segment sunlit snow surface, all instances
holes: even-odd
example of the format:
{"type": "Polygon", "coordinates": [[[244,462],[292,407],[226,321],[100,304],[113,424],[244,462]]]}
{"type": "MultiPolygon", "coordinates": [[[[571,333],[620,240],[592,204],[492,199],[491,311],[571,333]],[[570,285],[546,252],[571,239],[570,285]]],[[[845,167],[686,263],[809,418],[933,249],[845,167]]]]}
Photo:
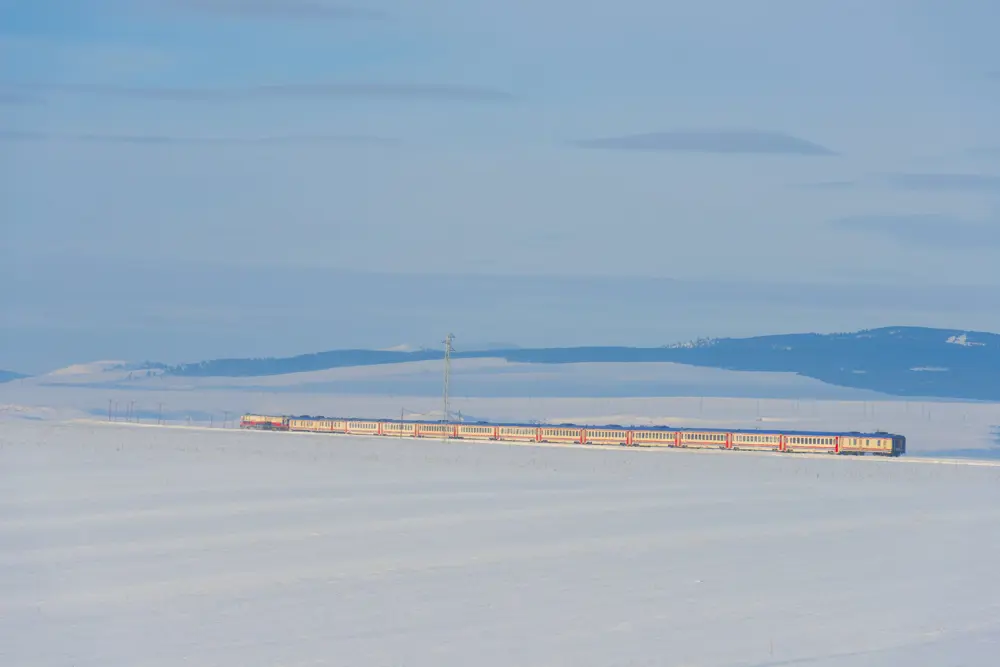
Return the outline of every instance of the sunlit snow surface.
{"type": "Polygon", "coordinates": [[[0,423],[0,664],[74,667],[210,665],[479,666],[765,666],[995,666],[1000,649],[1000,466],[763,454],[519,446],[141,426],[7,420],[0,423]]]}

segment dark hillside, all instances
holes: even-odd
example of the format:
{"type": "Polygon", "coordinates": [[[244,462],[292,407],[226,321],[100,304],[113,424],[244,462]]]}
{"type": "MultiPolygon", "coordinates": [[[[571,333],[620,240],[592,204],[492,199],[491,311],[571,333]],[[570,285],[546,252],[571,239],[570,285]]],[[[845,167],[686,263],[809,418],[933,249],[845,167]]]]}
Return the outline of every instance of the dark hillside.
{"type": "MultiPolygon", "coordinates": [[[[703,340],[654,348],[604,347],[547,348],[467,351],[454,354],[456,358],[502,358],[512,362],[548,364],[610,362],[669,362],[740,371],[790,372],[840,386],[867,389],[893,395],[1000,401],[1000,334],[911,327],[891,327],[850,333],[828,334],[787,334],[738,339],[703,340]]],[[[442,359],[443,351],[425,350],[414,352],[359,350],[339,350],[281,359],[224,359],[172,367],[168,373],[189,376],[260,376],[320,370],[331,368],[442,359]]]]}

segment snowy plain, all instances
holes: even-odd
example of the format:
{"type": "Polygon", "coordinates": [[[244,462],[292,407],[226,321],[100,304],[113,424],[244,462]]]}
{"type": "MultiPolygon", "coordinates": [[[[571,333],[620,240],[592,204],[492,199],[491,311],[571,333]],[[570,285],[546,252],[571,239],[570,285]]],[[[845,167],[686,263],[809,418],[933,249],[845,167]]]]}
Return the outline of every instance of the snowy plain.
{"type": "MultiPolygon", "coordinates": [[[[884,430],[906,435],[910,455],[1000,457],[1000,403],[907,399],[830,385],[788,373],[738,372],[665,363],[601,364],[516,364],[494,359],[462,360],[453,363],[451,408],[467,420],[606,424],[848,431],[884,430]]],[[[442,366],[440,362],[415,362],[250,378],[198,378],[162,376],[113,369],[116,361],[74,366],[37,377],[0,384],[0,414],[43,419],[107,418],[110,411],[114,419],[221,427],[247,411],[274,414],[440,419],[442,411],[442,366]]]]}
{"type": "Polygon", "coordinates": [[[1000,467],[986,462],[933,463],[925,459],[854,459],[749,453],[639,450],[424,441],[107,423],[7,419],[0,424],[0,664],[47,666],[231,665],[518,666],[905,667],[994,666],[1000,651],[1000,467]]]}

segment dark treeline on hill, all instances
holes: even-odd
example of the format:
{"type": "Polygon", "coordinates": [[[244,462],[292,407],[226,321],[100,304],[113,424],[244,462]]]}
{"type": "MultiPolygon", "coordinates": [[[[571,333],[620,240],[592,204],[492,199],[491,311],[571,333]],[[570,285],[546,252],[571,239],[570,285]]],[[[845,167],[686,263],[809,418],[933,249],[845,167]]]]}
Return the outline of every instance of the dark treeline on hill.
{"type": "Polygon", "coordinates": [[[337,350],[280,358],[228,359],[221,359],[170,367],[167,371],[171,375],[213,377],[243,377],[276,375],[323,370],[334,368],[388,364],[439,359],[443,359],[443,351],[425,350],[410,352],[367,350],[356,349],[352,350],[337,350]]]}
{"type": "MultiPolygon", "coordinates": [[[[709,339],[654,348],[614,347],[578,347],[467,351],[455,353],[452,358],[502,358],[511,362],[544,364],[612,362],[669,362],[739,371],[791,372],[835,385],[876,391],[892,395],[1000,401],[1000,334],[911,327],[890,327],[850,333],[830,334],[786,334],[737,339],[709,339]]],[[[413,352],[360,350],[340,350],[279,359],[224,359],[171,367],[169,374],[188,376],[262,376],[346,367],[443,359],[443,350],[424,350],[413,352]]]]}

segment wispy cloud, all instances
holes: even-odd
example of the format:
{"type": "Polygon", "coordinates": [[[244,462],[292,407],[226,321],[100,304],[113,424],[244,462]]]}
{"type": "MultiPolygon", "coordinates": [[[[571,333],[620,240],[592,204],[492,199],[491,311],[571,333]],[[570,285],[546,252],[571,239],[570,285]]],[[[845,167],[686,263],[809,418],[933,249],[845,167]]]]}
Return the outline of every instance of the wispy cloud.
{"type": "Polygon", "coordinates": [[[206,145],[219,146],[226,145],[241,146],[275,144],[347,143],[358,144],[369,143],[376,144],[384,144],[397,143],[396,139],[364,135],[296,135],[253,137],[191,137],[160,135],[128,135],[73,133],[58,133],[10,130],[0,130],[0,142],[70,142],[158,146],[201,146],[206,145]]]}
{"type": "Polygon", "coordinates": [[[1000,191],[1000,176],[964,173],[895,173],[884,175],[876,179],[895,189],[922,191],[1000,191]]]}
{"type": "Polygon", "coordinates": [[[234,17],[256,19],[347,20],[375,20],[385,18],[385,14],[379,11],[359,6],[336,4],[311,0],[165,0],[164,4],[168,7],[234,17]]]}
{"type": "Polygon", "coordinates": [[[793,184],[793,187],[804,189],[835,190],[851,189],[857,186],[857,181],[849,180],[833,180],[829,181],[812,182],[793,184]]]}
{"type": "Polygon", "coordinates": [[[980,146],[982,147],[973,148],[966,151],[967,155],[974,157],[984,157],[989,158],[1000,157],[1000,146],[980,146]]]}
{"type": "MultiPolygon", "coordinates": [[[[921,192],[1000,192],[1000,176],[985,174],[963,173],[900,173],[874,175],[858,180],[828,181],[794,184],[793,187],[808,189],[848,189],[862,187],[883,187],[898,190],[921,192]]],[[[989,155],[984,149],[980,154],[989,155]]]]}
{"type": "Polygon", "coordinates": [[[978,247],[1000,247],[1000,221],[977,222],[933,214],[920,214],[918,215],[887,215],[853,216],[832,220],[828,223],[835,228],[846,231],[882,235],[904,244],[929,246],[978,247]]]}
{"type": "Polygon", "coordinates": [[[585,148],[642,151],[673,151],[711,153],[797,155],[803,156],[836,155],[834,151],[818,144],[783,133],[754,130],[683,130],[629,135],[577,141],[576,145],[585,148]]]}
{"type": "Polygon", "coordinates": [[[0,105],[11,106],[16,106],[32,104],[38,102],[37,99],[29,95],[0,90],[0,105]]]}
{"type": "Polygon", "coordinates": [[[187,102],[223,102],[259,99],[352,99],[363,98],[379,100],[422,100],[468,102],[496,102],[514,99],[510,93],[485,87],[456,84],[358,83],[289,83],[233,88],[158,87],[96,84],[26,84],[7,88],[14,91],[52,93],[187,102]]]}

